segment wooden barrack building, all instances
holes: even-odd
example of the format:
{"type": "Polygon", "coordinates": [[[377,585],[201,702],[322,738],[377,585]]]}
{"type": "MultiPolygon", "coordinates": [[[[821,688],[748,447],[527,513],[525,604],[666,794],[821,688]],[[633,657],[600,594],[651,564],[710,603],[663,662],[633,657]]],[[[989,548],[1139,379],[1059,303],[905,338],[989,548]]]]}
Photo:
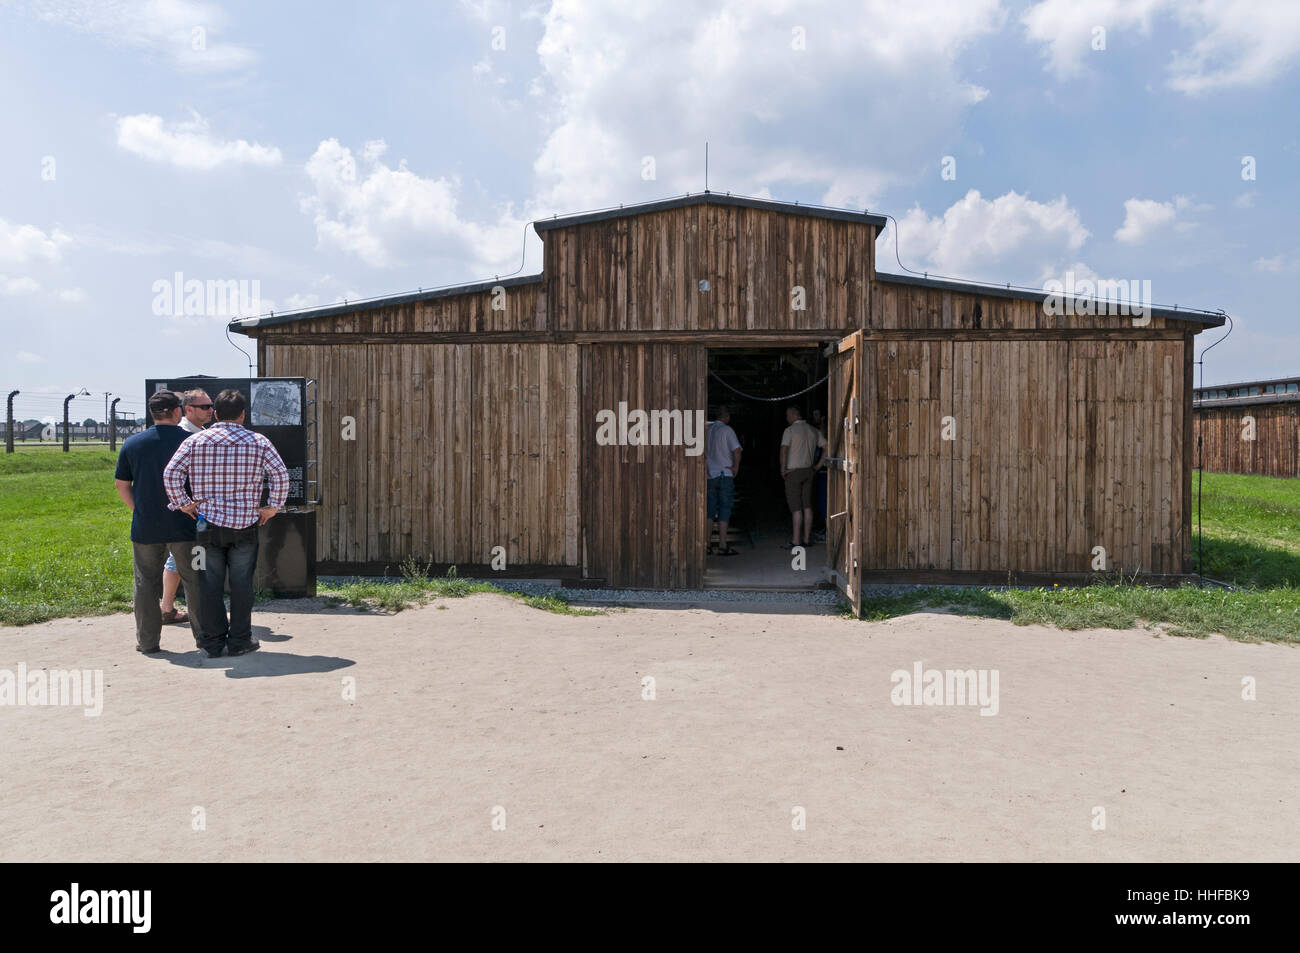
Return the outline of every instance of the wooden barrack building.
{"type": "Polygon", "coordinates": [[[1054,313],[1040,292],[876,273],[874,255],[882,216],[705,193],[656,203],[534,222],[544,245],[543,271],[537,275],[234,322],[232,329],[256,338],[259,374],[315,378],[320,422],[318,556],[324,572],[377,572],[412,556],[442,565],[485,568],[500,545],[511,568],[617,587],[698,588],[706,562],[705,462],[679,446],[602,444],[596,440],[597,413],[620,407],[690,411],[706,408],[709,353],[731,349],[820,347],[828,356],[829,500],[825,571],[856,605],[864,580],[969,581],[1081,577],[1093,571],[1100,546],[1108,569],[1167,576],[1191,571],[1192,369],[1194,334],[1225,319],[1209,312],[1153,308],[1146,322],[1116,314],[1054,313]],[[354,439],[344,439],[343,417],[355,420],[354,439]]]}
{"type": "Polygon", "coordinates": [[[1196,389],[1194,393],[1195,434],[1200,446],[1198,464],[1210,472],[1286,477],[1300,477],[1300,377],[1227,384],[1196,389]]]}

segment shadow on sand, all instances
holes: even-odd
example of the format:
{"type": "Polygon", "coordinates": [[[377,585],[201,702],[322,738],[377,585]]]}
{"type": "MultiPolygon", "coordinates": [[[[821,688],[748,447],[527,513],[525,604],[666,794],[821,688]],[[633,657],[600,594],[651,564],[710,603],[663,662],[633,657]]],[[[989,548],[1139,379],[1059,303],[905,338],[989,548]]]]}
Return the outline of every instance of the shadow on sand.
{"type": "Polygon", "coordinates": [[[196,648],[181,652],[165,650],[151,658],[167,659],[171,664],[188,668],[225,669],[227,678],[253,678],[330,672],[355,665],[355,660],[326,656],[302,656],[289,653],[268,651],[267,646],[290,641],[294,637],[283,633],[273,633],[268,627],[254,625],[252,629],[254,640],[263,644],[262,649],[257,652],[233,658],[224,656],[212,660],[196,648]]]}

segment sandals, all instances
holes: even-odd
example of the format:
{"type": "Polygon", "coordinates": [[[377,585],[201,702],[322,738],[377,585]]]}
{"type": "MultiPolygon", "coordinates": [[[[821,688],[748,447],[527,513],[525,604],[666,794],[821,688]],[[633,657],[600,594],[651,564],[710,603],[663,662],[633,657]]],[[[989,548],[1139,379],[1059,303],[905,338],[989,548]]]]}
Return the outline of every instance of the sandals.
{"type": "Polygon", "coordinates": [[[188,613],[180,610],[174,609],[166,612],[162,612],[161,617],[163,624],[181,624],[189,622],[189,618],[188,613]]]}
{"type": "Polygon", "coordinates": [[[733,547],[729,546],[724,550],[720,550],[716,555],[725,556],[736,556],[741,553],[733,547]]]}

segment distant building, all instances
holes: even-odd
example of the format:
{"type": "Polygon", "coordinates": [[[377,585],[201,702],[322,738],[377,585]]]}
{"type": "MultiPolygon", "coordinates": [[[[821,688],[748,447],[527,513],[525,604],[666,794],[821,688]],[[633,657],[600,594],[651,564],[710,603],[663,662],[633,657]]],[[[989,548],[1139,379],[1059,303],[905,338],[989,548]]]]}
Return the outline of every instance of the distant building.
{"type": "Polygon", "coordinates": [[[1200,463],[1206,471],[1281,477],[1300,477],[1300,376],[1198,388],[1194,390],[1194,423],[1200,463]]]}

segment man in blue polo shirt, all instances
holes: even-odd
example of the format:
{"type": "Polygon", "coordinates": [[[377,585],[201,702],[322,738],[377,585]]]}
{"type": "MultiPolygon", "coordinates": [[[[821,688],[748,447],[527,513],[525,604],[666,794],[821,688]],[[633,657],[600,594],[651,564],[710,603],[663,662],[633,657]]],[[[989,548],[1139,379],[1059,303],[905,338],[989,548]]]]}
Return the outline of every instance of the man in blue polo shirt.
{"type": "Polygon", "coordinates": [[[186,514],[170,510],[163,482],[163,471],[177,449],[189,434],[179,426],[182,413],[180,397],[173,392],[163,390],[151,395],[148,406],[155,425],[123,442],[117,463],[115,481],[120,497],[133,513],[130,536],[133,546],[134,584],[134,604],[137,634],[137,651],[148,654],[159,653],[162,622],[160,606],[163,567],[170,553],[174,557],[184,589],[192,633],[198,646],[200,583],[192,562],[196,528],[195,520],[186,514]]]}

